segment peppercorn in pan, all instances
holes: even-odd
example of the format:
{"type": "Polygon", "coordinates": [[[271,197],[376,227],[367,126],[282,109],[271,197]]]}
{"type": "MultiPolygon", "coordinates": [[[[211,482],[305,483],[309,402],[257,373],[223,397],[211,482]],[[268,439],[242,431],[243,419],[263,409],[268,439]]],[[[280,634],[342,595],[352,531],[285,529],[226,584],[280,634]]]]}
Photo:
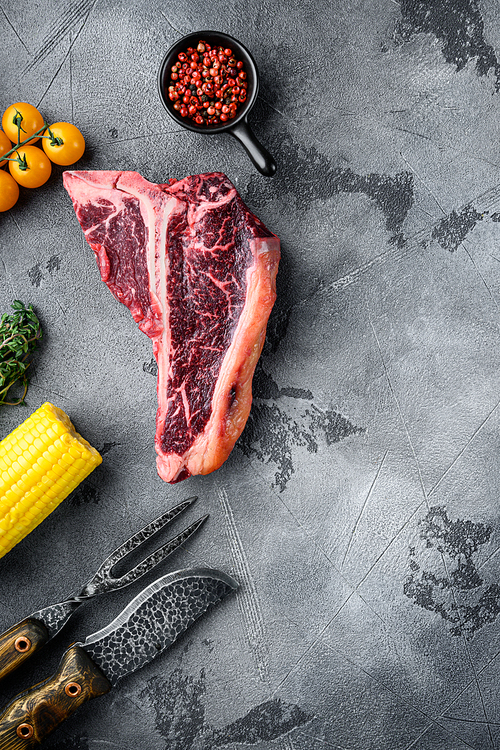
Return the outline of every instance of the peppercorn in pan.
{"type": "Polygon", "coordinates": [[[186,51],[179,53],[177,62],[171,67],[170,84],[168,88],[168,95],[173,104],[174,109],[183,117],[187,117],[199,126],[218,125],[234,118],[239,108],[247,99],[247,75],[242,61],[236,59],[231,49],[220,46],[212,46],[204,41],[200,41],[196,48],[188,47],[186,51]]]}

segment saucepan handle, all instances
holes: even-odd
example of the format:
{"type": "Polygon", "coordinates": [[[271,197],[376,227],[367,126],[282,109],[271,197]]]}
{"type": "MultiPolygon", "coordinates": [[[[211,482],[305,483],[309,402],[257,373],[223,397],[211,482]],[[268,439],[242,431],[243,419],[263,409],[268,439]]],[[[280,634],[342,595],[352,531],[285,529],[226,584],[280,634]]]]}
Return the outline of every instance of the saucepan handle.
{"type": "Polygon", "coordinates": [[[276,162],[269,152],[262,146],[255,136],[246,119],[240,122],[235,124],[228,132],[238,140],[244,148],[255,166],[264,176],[272,177],[276,171],[276,162]]]}

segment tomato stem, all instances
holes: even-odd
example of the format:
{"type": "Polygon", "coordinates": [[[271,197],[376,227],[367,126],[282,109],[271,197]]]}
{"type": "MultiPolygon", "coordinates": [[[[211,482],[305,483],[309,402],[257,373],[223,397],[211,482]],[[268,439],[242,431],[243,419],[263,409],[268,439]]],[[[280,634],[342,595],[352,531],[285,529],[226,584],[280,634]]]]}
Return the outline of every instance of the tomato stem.
{"type": "Polygon", "coordinates": [[[53,146],[60,146],[64,144],[64,142],[62,138],[54,136],[54,135],[50,129],[50,126],[48,129],[49,136],[51,139],[51,141],[50,145],[53,146]]]}
{"type": "Polygon", "coordinates": [[[9,159],[9,161],[14,161],[18,163],[20,172],[21,171],[26,171],[29,169],[25,154],[22,158],[21,155],[17,152],[16,151],[18,158],[16,159],[9,159]]]}
{"type": "MultiPolygon", "coordinates": [[[[4,154],[0,154],[0,161],[2,161],[8,157],[15,152],[22,146],[26,145],[27,143],[35,138],[40,137],[44,137],[46,136],[41,136],[42,132],[47,129],[47,125],[44,121],[44,125],[40,129],[24,140],[22,141],[19,140],[20,136],[20,122],[18,125],[18,142],[16,146],[15,146],[4,154]]],[[[18,161],[18,159],[10,161],[18,161]]],[[[15,123],[15,117],[14,120],[15,123]]]]}
{"type": "Polygon", "coordinates": [[[17,110],[16,109],[16,113],[14,116],[12,121],[14,125],[16,125],[18,133],[17,140],[17,146],[19,146],[21,142],[20,137],[21,129],[24,133],[25,132],[22,127],[21,122],[22,124],[23,117],[21,113],[17,110]]]}

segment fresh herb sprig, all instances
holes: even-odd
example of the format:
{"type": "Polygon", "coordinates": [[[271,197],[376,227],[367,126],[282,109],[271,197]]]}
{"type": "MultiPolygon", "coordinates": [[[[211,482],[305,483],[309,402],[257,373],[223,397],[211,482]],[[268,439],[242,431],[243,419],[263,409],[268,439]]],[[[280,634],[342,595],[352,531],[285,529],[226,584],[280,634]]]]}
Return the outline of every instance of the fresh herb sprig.
{"type": "Polygon", "coordinates": [[[13,314],[5,313],[0,320],[0,404],[12,405],[23,404],[28,388],[27,370],[30,364],[28,360],[31,353],[37,346],[39,340],[42,336],[42,328],[31,304],[26,307],[22,301],[15,300],[11,306],[15,310],[13,314]],[[10,388],[20,380],[23,390],[22,395],[14,400],[8,400],[10,388]]]}

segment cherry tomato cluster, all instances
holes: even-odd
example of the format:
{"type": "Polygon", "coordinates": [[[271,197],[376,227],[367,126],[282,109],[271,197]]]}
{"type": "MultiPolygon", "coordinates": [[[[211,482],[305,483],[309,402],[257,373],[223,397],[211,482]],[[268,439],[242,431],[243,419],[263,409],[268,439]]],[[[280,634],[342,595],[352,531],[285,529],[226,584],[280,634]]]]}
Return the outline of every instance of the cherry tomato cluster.
{"type": "Polygon", "coordinates": [[[168,96],[173,103],[173,107],[181,116],[190,119],[197,125],[201,126],[222,124],[235,117],[237,110],[247,100],[247,75],[242,61],[236,59],[231,49],[220,46],[212,46],[201,39],[196,48],[188,47],[186,51],[178,54],[177,61],[171,68],[168,96]]]}
{"type": "Polygon", "coordinates": [[[80,131],[72,123],[60,122],[48,126],[40,113],[33,105],[23,102],[19,102],[8,107],[3,114],[0,135],[0,212],[6,211],[13,207],[19,198],[19,185],[28,188],[36,188],[45,184],[51,175],[52,163],[65,166],[75,163],[83,155],[85,148],[85,141],[80,131]],[[41,138],[42,149],[34,145],[41,138]],[[2,168],[8,164],[8,171],[2,168]]]}

